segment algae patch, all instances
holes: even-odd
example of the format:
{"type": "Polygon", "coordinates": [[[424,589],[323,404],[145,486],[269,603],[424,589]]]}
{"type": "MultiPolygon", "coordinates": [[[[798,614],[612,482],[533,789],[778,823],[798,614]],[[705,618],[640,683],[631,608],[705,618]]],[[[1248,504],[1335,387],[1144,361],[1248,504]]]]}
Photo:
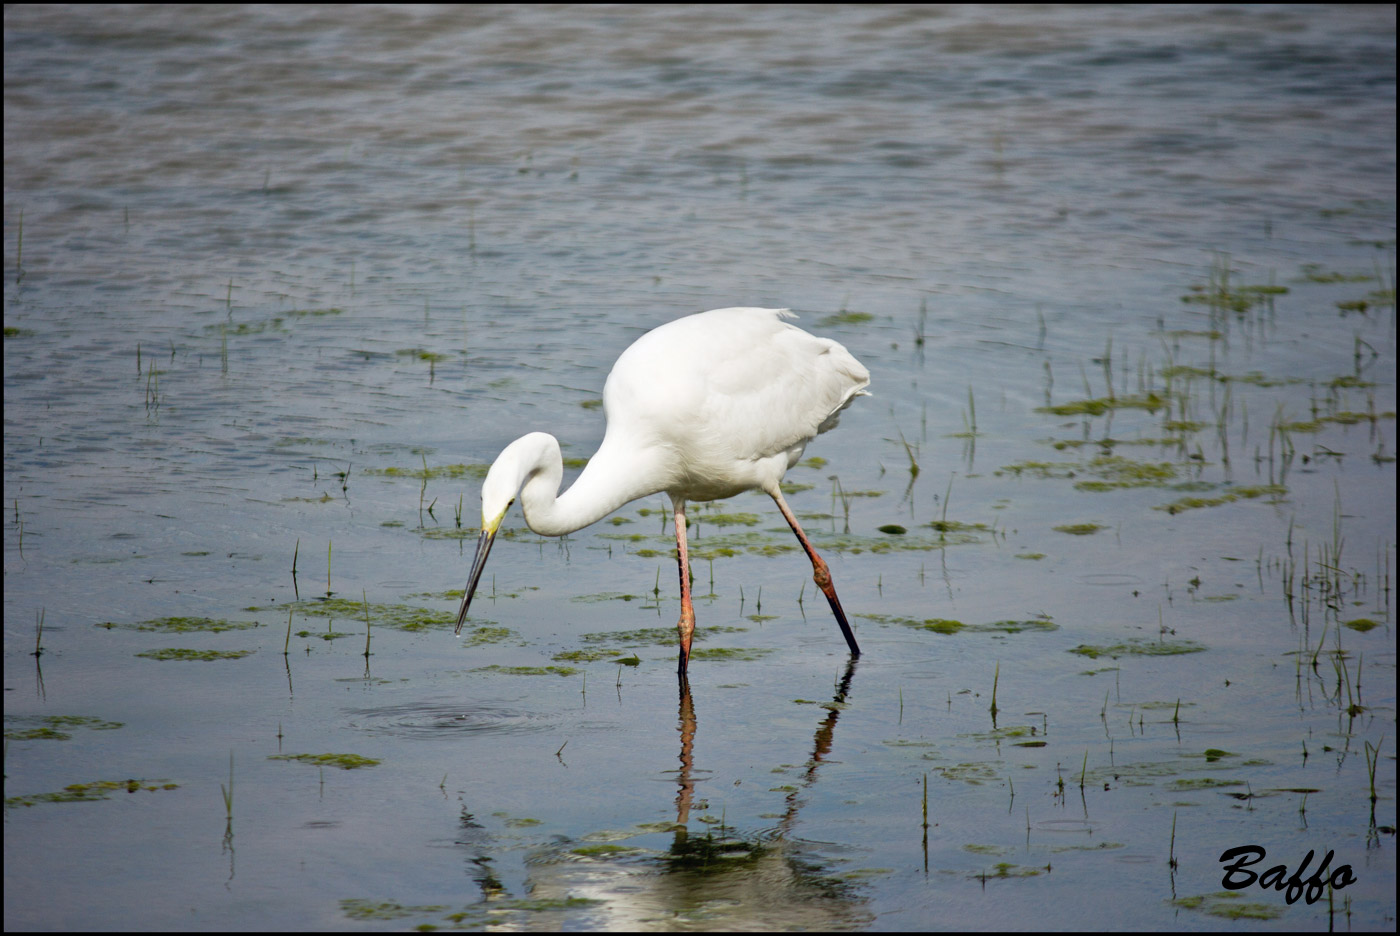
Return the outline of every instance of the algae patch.
{"type": "Polygon", "coordinates": [[[200,617],[175,616],[132,623],[100,622],[95,625],[109,630],[114,628],[150,632],[181,634],[201,632],[206,633],[220,633],[225,631],[250,629],[262,626],[258,621],[242,622],[200,617]]]}
{"type": "Polygon", "coordinates": [[[1069,524],[1060,525],[1053,527],[1055,531],[1078,536],[1091,535],[1108,527],[1097,523],[1087,522],[1089,523],[1069,524]]]}
{"type": "Polygon", "coordinates": [[[380,760],[353,754],[344,754],[325,753],[321,754],[293,754],[271,755],[267,759],[276,760],[295,761],[323,766],[336,767],[345,770],[349,770],[378,765],[380,760]]]}
{"type": "Polygon", "coordinates": [[[1082,644],[1068,651],[1094,659],[1103,656],[1115,657],[1136,655],[1143,656],[1164,656],[1188,654],[1203,651],[1207,649],[1204,645],[1189,640],[1171,641],[1152,641],[1134,638],[1127,641],[1111,645],[1094,645],[1082,644]]]}
{"type": "Polygon", "coordinates": [[[11,728],[5,730],[4,737],[8,740],[69,740],[72,736],[67,729],[85,728],[91,730],[112,730],[122,728],[124,723],[108,721],[91,716],[55,715],[53,716],[21,717],[14,720],[18,723],[37,723],[39,727],[25,729],[11,728]]]}
{"type": "Polygon", "coordinates": [[[770,648],[720,648],[694,647],[691,653],[691,660],[730,661],[755,661],[774,651],[770,648]]]}
{"type": "MultiPolygon", "coordinates": [[[[456,614],[450,611],[442,611],[406,604],[366,604],[362,599],[330,598],[288,602],[276,608],[271,607],[251,609],[257,611],[294,611],[299,614],[312,617],[337,618],[364,623],[368,612],[370,624],[374,627],[386,627],[406,632],[418,632],[455,626],[456,614]]],[[[324,636],[315,632],[298,632],[298,636],[324,636]]]]}
{"type": "Polygon", "coordinates": [[[937,618],[923,619],[887,614],[859,614],[855,616],[883,624],[895,624],[913,629],[929,631],[945,635],[950,635],[962,632],[1012,634],[1027,631],[1050,632],[1058,629],[1058,625],[1048,618],[1021,620],[1010,619],[978,624],[968,624],[959,620],[937,618]]]}
{"type": "Polygon", "coordinates": [[[135,654],[135,656],[161,661],[200,661],[205,662],[218,660],[239,659],[250,655],[255,651],[247,650],[232,650],[228,651],[212,650],[198,650],[186,648],[164,648],[157,650],[147,651],[135,654]]]}
{"type": "Polygon", "coordinates": [[[399,920],[421,915],[442,913],[448,909],[448,905],[431,905],[407,906],[390,901],[376,903],[368,900],[352,898],[339,901],[341,909],[347,918],[359,922],[385,922],[399,920]]]}
{"type": "Polygon", "coordinates": [[[466,646],[477,646],[502,642],[516,636],[514,631],[504,627],[481,625],[471,628],[463,633],[464,642],[466,646]]]}
{"type": "Polygon", "coordinates": [[[129,779],[118,781],[97,781],[71,784],[56,792],[19,796],[6,798],[5,803],[7,807],[23,806],[27,807],[42,803],[94,802],[110,799],[110,794],[116,792],[136,793],[142,791],[151,792],[177,789],[180,785],[167,780],[142,780],[129,779]]]}
{"type": "Polygon", "coordinates": [[[1183,897],[1169,901],[1170,905],[1184,909],[1199,911],[1211,916],[1227,919],[1241,919],[1272,920],[1280,918],[1283,914],[1283,910],[1273,905],[1242,900],[1241,893],[1230,891],[1223,891],[1215,893],[1183,897]]]}
{"type": "Polygon", "coordinates": [[[534,676],[549,675],[570,676],[579,672],[578,668],[566,666],[503,666],[494,665],[476,668],[472,672],[489,672],[510,675],[527,675],[534,676]]]}
{"type": "Polygon", "coordinates": [[[1156,505],[1152,509],[1174,514],[1187,510],[1218,506],[1244,499],[1251,499],[1266,496],[1276,498],[1280,498],[1287,494],[1287,487],[1275,484],[1234,487],[1225,493],[1212,497],[1188,497],[1163,505],[1156,505]]]}
{"type": "Polygon", "coordinates": [[[1089,415],[1096,416],[1117,409],[1143,409],[1152,413],[1167,406],[1167,400],[1154,392],[1141,395],[1109,397],[1074,401],[1068,403],[1049,406],[1037,407],[1035,411],[1063,416],[1089,415]]]}

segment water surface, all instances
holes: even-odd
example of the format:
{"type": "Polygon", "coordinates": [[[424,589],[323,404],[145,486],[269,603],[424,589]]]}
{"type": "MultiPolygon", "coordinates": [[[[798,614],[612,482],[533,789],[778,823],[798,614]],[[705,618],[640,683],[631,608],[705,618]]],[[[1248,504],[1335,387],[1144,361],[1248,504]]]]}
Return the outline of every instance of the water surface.
{"type": "Polygon", "coordinates": [[[1395,9],[1252,5],[1217,7],[6,8],[5,19],[5,922],[7,928],[994,928],[1391,929],[1394,902],[1395,9]],[[701,649],[684,696],[674,678],[675,572],[660,495],[561,541],[535,538],[512,513],[462,639],[450,627],[475,538],[480,470],[521,431],[544,428],[583,460],[602,438],[601,386],[616,355],[646,329],[691,311],[731,305],[793,307],[805,328],[841,341],[872,370],[872,389],[789,475],[792,503],[825,555],[865,652],[854,667],[782,519],[761,494],[697,510],[691,532],[701,649]],[[1253,843],[1293,868],[1310,848],[1354,869],[1356,884],[1314,904],[1254,887],[1221,898],[1221,851],[1253,843]],[[355,769],[269,757],[328,752],[378,760],[355,769]],[[239,658],[168,660],[136,655],[166,649],[251,653],[239,658]],[[172,617],[259,624],[239,631],[175,625],[172,617]],[[131,779],[136,789],[68,791],[69,785],[131,779]]]}

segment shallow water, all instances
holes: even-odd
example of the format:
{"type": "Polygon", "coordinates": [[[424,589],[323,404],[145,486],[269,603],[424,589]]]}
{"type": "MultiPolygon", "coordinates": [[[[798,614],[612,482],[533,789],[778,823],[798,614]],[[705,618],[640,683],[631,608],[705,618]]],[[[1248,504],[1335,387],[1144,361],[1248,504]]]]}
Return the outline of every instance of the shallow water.
{"type": "Polygon", "coordinates": [[[861,8],[9,9],[5,13],[5,923],[7,928],[993,928],[1392,929],[1395,914],[1394,7],[861,8]],[[841,341],[872,370],[872,389],[789,475],[790,501],[828,560],[865,652],[854,667],[782,519],[762,494],[697,509],[691,532],[700,644],[685,697],[674,678],[675,573],[660,496],[563,540],[540,540],[512,513],[462,639],[449,636],[475,537],[479,469],[524,429],[548,429],[580,459],[602,438],[601,385],[615,356],[644,330],[689,311],[736,304],[793,307],[805,328],[841,341]],[[1292,870],[1311,848],[1353,868],[1355,884],[1311,904],[1254,886],[1221,898],[1221,851],[1255,843],[1292,870]],[[136,655],[166,648],[254,652],[237,659],[159,660],[136,655]],[[269,757],[326,752],[379,760],[352,770],[269,757]],[[140,787],[51,798],[71,784],[131,779],[140,787]],[[173,627],[172,617],[258,623],[240,631],[173,627]]]}

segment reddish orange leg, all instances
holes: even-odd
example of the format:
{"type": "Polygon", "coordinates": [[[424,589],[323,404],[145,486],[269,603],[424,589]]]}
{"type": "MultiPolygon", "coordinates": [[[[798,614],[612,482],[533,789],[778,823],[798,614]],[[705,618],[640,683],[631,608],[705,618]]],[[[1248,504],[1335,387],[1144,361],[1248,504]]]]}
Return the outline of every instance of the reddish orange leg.
{"type": "Polygon", "coordinates": [[[784,517],[798,538],[802,546],[812,563],[814,573],[812,578],[825,595],[853,656],[857,658],[860,654],[859,648],[836,593],[827,564],[817,553],[779,491],[775,489],[769,492],[777,504],[784,517]]]}
{"type": "Polygon", "coordinates": [[[678,673],[682,678],[686,675],[695,625],[695,616],[692,602],[691,591],[684,501],[673,498],[674,519],[678,552],[678,559],[681,596],[681,613],[678,625],[680,650],[679,654],[678,673]]]}

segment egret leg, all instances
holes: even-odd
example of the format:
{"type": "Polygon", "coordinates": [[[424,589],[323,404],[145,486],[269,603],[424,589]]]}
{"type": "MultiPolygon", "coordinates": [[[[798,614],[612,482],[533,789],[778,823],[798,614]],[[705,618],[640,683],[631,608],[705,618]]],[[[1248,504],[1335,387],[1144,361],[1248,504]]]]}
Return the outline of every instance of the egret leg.
{"type": "Polygon", "coordinates": [[[687,672],[693,634],[695,627],[695,617],[692,602],[684,501],[673,498],[674,519],[678,551],[678,560],[681,595],[681,613],[678,625],[680,650],[679,654],[678,673],[683,679],[687,672]]]}
{"type": "Polygon", "coordinates": [[[859,657],[860,651],[833,585],[828,565],[817,553],[777,488],[769,491],[786,520],[796,535],[813,565],[813,579],[825,595],[853,657],[859,657]]]}

